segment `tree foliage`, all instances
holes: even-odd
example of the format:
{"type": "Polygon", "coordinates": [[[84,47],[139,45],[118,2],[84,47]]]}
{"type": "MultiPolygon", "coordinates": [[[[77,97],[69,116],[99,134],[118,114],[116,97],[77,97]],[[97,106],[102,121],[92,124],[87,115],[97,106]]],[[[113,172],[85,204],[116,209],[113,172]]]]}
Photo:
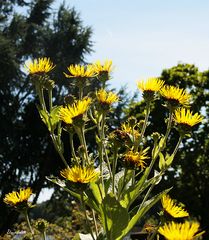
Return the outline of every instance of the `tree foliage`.
{"type": "Polygon", "coordinates": [[[52,173],[59,168],[60,162],[58,157],[54,151],[45,128],[40,122],[39,116],[35,107],[36,100],[26,75],[23,67],[25,60],[45,56],[50,57],[57,67],[53,74],[52,78],[57,79],[57,86],[56,91],[63,94],[71,91],[69,84],[61,74],[70,63],[82,63],[86,54],[90,53],[92,48],[91,39],[92,32],[90,27],[84,27],[79,15],[73,8],[69,9],[63,4],[60,6],[58,12],[52,15],[51,7],[53,0],[41,0],[31,1],[17,0],[9,1],[5,0],[0,2],[0,64],[1,68],[0,75],[0,131],[1,135],[0,152],[0,218],[5,220],[0,222],[0,230],[9,228],[9,221],[15,220],[14,213],[8,211],[2,203],[2,199],[5,194],[26,185],[30,185],[36,193],[35,202],[41,190],[46,185],[45,176],[52,173]]]}

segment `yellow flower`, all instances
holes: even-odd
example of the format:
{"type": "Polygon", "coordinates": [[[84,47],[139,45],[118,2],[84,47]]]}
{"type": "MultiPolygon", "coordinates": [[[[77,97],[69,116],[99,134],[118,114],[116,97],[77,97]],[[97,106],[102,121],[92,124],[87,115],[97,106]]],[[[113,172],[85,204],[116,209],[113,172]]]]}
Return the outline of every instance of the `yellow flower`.
{"type": "Polygon", "coordinates": [[[20,191],[18,192],[14,191],[5,195],[4,202],[9,205],[14,206],[16,206],[21,203],[27,203],[27,202],[29,198],[32,194],[32,191],[30,187],[29,187],[25,189],[20,189],[20,191]]]}
{"type": "Polygon", "coordinates": [[[88,66],[79,65],[75,64],[77,65],[71,65],[67,68],[70,74],[64,73],[64,75],[68,78],[87,78],[94,77],[96,76],[95,71],[93,65],[86,65],[88,66]]]}
{"type": "Polygon", "coordinates": [[[132,126],[131,128],[130,123],[123,123],[121,126],[122,132],[125,134],[132,135],[130,136],[134,135],[135,140],[139,138],[140,136],[140,134],[137,130],[133,129],[132,131],[132,126]]]}
{"type": "Polygon", "coordinates": [[[131,126],[130,123],[123,123],[121,126],[121,128],[124,133],[131,134],[131,135],[134,134],[135,138],[137,138],[141,135],[140,134],[137,130],[134,129],[133,131],[131,126]]]}
{"type": "Polygon", "coordinates": [[[96,94],[97,98],[99,102],[100,103],[106,105],[110,105],[118,101],[119,97],[116,94],[112,92],[107,92],[106,90],[102,89],[100,89],[96,94]]]}
{"type": "Polygon", "coordinates": [[[178,106],[179,104],[184,105],[188,105],[191,98],[191,94],[190,96],[184,89],[180,89],[180,88],[174,86],[170,86],[166,85],[160,91],[161,94],[171,105],[178,106]]]}
{"type": "Polygon", "coordinates": [[[132,129],[129,123],[124,123],[121,125],[121,129],[125,132],[130,134],[131,132],[132,134],[132,129]]]}
{"type": "Polygon", "coordinates": [[[101,64],[101,63],[98,59],[94,65],[95,72],[98,74],[107,73],[109,74],[112,70],[112,62],[111,60],[107,60],[103,63],[105,64],[101,64]]]}
{"type": "Polygon", "coordinates": [[[40,58],[36,59],[32,62],[28,63],[30,64],[25,64],[25,67],[29,73],[30,74],[40,74],[47,73],[52,70],[55,66],[51,61],[50,58],[43,57],[45,58],[40,58]]]}
{"type": "Polygon", "coordinates": [[[203,234],[205,232],[198,233],[199,229],[200,226],[198,222],[191,222],[187,221],[183,223],[179,223],[171,222],[159,228],[158,232],[162,235],[168,240],[192,240],[197,237],[203,234]]]}
{"type": "Polygon", "coordinates": [[[59,118],[67,124],[71,124],[73,123],[73,119],[77,117],[83,116],[83,115],[87,110],[91,102],[91,99],[90,98],[86,98],[77,101],[71,105],[67,105],[66,107],[61,107],[59,111],[59,118]]]}
{"type": "Polygon", "coordinates": [[[151,77],[153,78],[148,78],[146,81],[142,80],[137,82],[137,84],[138,88],[144,92],[157,92],[163,87],[164,81],[157,78],[151,77]]]}
{"type": "Polygon", "coordinates": [[[147,148],[139,152],[137,152],[129,151],[128,153],[124,154],[124,159],[123,159],[126,166],[129,167],[133,168],[136,167],[141,167],[141,169],[145,168],[145,166],[146,164],[144,160],[149,159],[148,155],[147,157],[147,152],[149,148],[147,148]]]}
{"type": "Polygon", "coordinates": [[[169,213],[172,217],[177,218],[185,217],[189,216],[188,212],[181,207],[181,206],[176,204],[174,200],[171,199],[168,195],[164,195],[161,200],[162,204],[163,207],[166,212],[169,213]]]}
{"type": "Polygon", "coordinates": [[[60,172],[61,176],[62,176],[66,179],[73,182],[78,183],[87,183],[94,182],[98,179],[99,175],[99,172],[94,169],[95,168],[89,167],[74,166],[74,167],[65,169],[60,172]]]}
{"type": "Polygon", "coordinates": [[[203,119],[203,117],[197,113],[193,114],[189,109],[181,108],[177,109],[174,113],[174,120],[177,124],[192,127],[197,124],[201,122],[203,119]]]}

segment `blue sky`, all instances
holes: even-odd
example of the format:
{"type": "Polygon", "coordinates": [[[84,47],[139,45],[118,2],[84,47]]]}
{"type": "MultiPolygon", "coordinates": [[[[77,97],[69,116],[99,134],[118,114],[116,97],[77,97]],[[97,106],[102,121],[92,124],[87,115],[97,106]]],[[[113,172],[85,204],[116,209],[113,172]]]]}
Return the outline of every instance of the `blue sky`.
{"type": "MultiPolygon", "coordinates": [[[[89,61],[112,59],[115,67],[112,82],[112,86],[118,88],[126,83],[129,90],[134,91],[136,87],[136,80],[152,76],[160,76],[162,69],[171,67],[175,65],[179,62],[194,63],[202,70],[207,70],[209,66],[209,1],[205,0],[177,0],[173,1],[169,0],[111,0],[102,1],[96,0],[72,0],[64,2],[69,6],[74,7],[79,12],[84,25],[92,26],[93,31],[94,53],[85,58],[89,61]]],[[[54,6],[55,10],[62,1],[56,0],[54,6]]]]}
{"type": "MultiPolygon", "coordinates": [[[[198,66],[200,70],[207,70],[209,67],[209,0],[128,0],[111,0],[100,1],[98,0],[65,0],[67,6],[74,7],[79,12],[85,26],[92,26],[93,32],[94,51],[90,56],[86,56],[86,60],[90,62],[98,60],[112,59],[115,68],[111,82],[111,86],[118,89],[122,86],[126,84],[129,91],[133,93],[136,89],[136,80],[160,75],[163,69],[171,67],[175,65],[179,62],[194,64],[198,66]]],[[[54,10],[58,9],[61,0],[56,0],[53,6],[54,10]]],[[[42,195],[43,199],[50,193],[42,195]]]]}

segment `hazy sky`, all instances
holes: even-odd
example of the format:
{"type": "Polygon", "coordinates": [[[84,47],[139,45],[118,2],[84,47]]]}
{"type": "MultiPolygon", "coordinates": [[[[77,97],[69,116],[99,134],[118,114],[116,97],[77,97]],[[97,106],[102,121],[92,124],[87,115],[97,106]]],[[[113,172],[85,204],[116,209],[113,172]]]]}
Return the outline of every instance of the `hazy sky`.
{"type": "MultiPolygon", "coordinates": [[[[209,66],[209,0],[128,0],[107,0],[103,1],[97,0],[70,0],[65,1],[66,5],[73,6],[79,12],[84,25],[92,26],[93,31],[94,53],[86,58],[89,61],[94,61],[98,59],[112,59],[115,67],[112,84],[115,88],[127,83],[128,89],[135,90],[135,80],[152,76],[159,76],[162,70],[175,65],[179,62],[192,63],[196,64],[201,70],[207,70],[209,66]]],[[[53,7],[57,8],[61,0],[57,0],[53,7]]]]}
{"type": "MultiPolygon", "coordinates": [[[[148,77],[159,76],[162,70],[173,66],[180,62],[194,64],[198,66],[201,70],[207,70],[209,66],[209,0],[119,0],[107,0],[103,1],[99,0],[65,0],[66,5],[73,7],[79,12],[85,26],[92,26],[93,32],[94,52],[85,58],[88,62],[99,60],[112,59],[115,67],[112,81],[112,87],[118,88],[123,85],[127,84],[127,88],[133,92],[136,88],[136,80],[148,77]]],[[[54,10],[59,8],[58,7],[62,0],[57,0],[53,6],[54,10]]]]}

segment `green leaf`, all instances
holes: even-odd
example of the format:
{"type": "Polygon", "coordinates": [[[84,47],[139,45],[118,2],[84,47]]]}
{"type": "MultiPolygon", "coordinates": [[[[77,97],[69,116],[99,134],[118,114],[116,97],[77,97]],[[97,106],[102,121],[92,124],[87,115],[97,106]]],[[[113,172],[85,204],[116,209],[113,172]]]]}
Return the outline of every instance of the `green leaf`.
{"type": "Polygon", "coordinates": [[[56,127],[60,120],[59,119],[58,113],[60,108],[60,106],[54,106],[51,111],[50,114],[46,111],[42,109],[39,107],[37,107],[41,118],[43,122],[44,122],[47,127],[49,131],[50,132],[54,131],[56,128],[56,127]]]}
{"type": "Polygon", "coordinates": [[[124,229],[122,234],[121,234],[120,238],[115,239],[118,240],[119,240],[126,236],[134,226],[147,212],[149,210],[159,201],[164,194],[168,193],[171,189],[172,188],[169,188],[156,195],[149,200],[144,203],[144,204],[131,219],[128,224],[128,226],[124,229]]]}
{"type": "Polygon", "coordinates": [[[130,186],[130,182],[132,178],[133,174],[133,172],[134,171],[130,170],[125,173],[125,170],[120,171],[118,174],[117,172],[115,179],[116,177],[116,184],[115,182],[116,189],[118,193],[118,195],[121,195],[119,194],[130,186]],[[125,175],[125,180],[124,177],[124,173],[125,175]],[[125,188],[124,186],[125,184],[125,188]]]}
{"type": "Polygon", "coordinates": [[[172,163],[175,155],[173,154],[171,155],[167,155],[165,160],[166,162],[166,166],[169,167],[172,163]]]}
{"type": "Polygon", "coordinates": [[[81,240],[80,237],[79,233],[75,233],[77,234],[71,239],[74,240],[81,240]]]}
{"type": "Polygon", "coordinates": [[[90,184],[90,188],[92,192],[97,203],[100,204],[102,203],[102,198],[101,193],[104,197],[104,193],[103,188],[101,182],[100,184],[98,183],[91,182],[90,184]]]}
{"type": "Polygon", "coordinates": [[[59,117],[59,112],[60,106],[54,106],[51,111],[50,114],[49,119],[50,117],[51,129],[52,131],[55,130],[56,127],[60,120],[59,117]]]}
{"type": "Polygon", "coordinates": [[[162,137],[159,142],[159,148],[162,149],[165,147],[165,137],[162,137]]]}
{"type": "Polygon", "coordinates": [[[41,119],[47,127],[49,130],[49,119],[48,112],[44,111],[46,110],[40,109],[40,107],[38,107],[38,109],[41,119]]]}
{"type": "Polygon", "coordinates": [[[159,169],[161,170],[165,168],[165,160],[164,156],[160,151],[159,156],[159,169]]]}
{"type": "Polygon", "coordinates": [[[63,181],[56,177],[52,176],[48,177],[46,177],[46,179],[52,182],[60,187],[64,190],[71,194],[73,196],[80,200],[81,198],[80,194],[75,192],[76,191],[73,191],[67,188],[65,182],[66,181],[63,181]]]}
{"type": "Polygon", "coordinates": [[[128,212],[126,208],[122,207],[118,200],[115,197],[112,193],[110,193],[104,198],[100,207],[101,207],[101,218],[103,226],[106,231],[107,235],[107,239],[113,240],[118,239],[120,239],[120,237],[124,229],[128,226],[129,218],[128,212]]]}
{"type": "Polygon", "coordinates": [[[148,172],[149,174],[149,169],[147,168],[143,174],[141,178],[138,182],[133,185],[131,185],[126,191],[125,189],[121,195],[122,197],[120,202],[123,207],[127,208],[131,207],[130,206],[137,197],[151,184],[151,181],[149,179],[146,183],[145,181],[147,177],[148,172]]]}
{"type": "MultiPolygon", "coordinates": [[[[46,179],[54,183],[73,196],[80,200],[81,200],[81,196],[80,193],[66,187],[65,181],[63,181],[56,177],[52,176],[50,177],[46,177],[46,179]]],[[[86,190],[84,196],[84,200],[85,204],[89,206],[91,208],[98,212],[100,211],[100,209],[98,205],[94,200],[94,196],[90,190],[86,190]]]]}

